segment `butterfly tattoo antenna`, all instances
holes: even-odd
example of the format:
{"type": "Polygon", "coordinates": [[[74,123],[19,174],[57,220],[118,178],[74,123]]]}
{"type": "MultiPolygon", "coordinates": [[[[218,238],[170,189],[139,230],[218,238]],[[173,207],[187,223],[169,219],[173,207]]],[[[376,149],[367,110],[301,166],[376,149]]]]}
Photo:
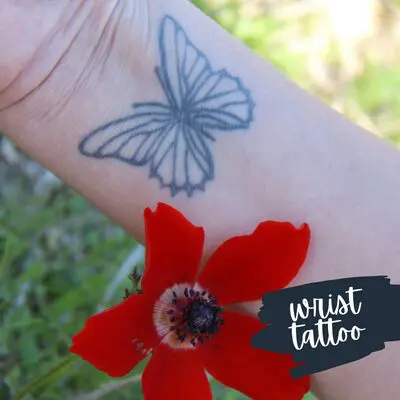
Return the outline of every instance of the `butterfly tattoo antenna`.
{"type": "Polygon", "coordinates": [[[111,158],[116,159],[133,166],[146,166],[150,169],[149,177],[158,179],[162,187],[168,187],[172,196],[182,191],[190,198],[196,190],[204,191],[207,182],[213,180],[215,175],[211,144],[215,141],[214,133],[248,129],[252,123],[255,105],[249,90],[244,87],[240,79],[232,76],[225,69],[215,72],[206,56],[193,44],[177,21],[170,16],[165,16],[162,21],[159,36],[160,65],[154,69],[165,96],[164,102],[154,102],[134,103],[133,114],[112,121],[92,131],[79,143],[79,150],[82,155],[99,159],[111,158]]]}

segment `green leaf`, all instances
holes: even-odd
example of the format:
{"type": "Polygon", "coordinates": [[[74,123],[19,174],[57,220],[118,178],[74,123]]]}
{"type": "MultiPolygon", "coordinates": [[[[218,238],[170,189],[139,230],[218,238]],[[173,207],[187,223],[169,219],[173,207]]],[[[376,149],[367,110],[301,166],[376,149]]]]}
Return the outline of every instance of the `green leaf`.
{"type": "Polygon", "coordinates": [[[23,389],[18,393],[14,400],[22,400],[28,395],[33,393],[37,393],[41,387],[47,384],[52,381],[66,368],[70,366],[73,362],[77,361],[77,356],[71,355],[62,360],[56,365],[51,369],[41,376],[37,378],[37,379],[30,383],[23,389]]]}
{"type": "Polygon", "coordinates": [[[11,388],[9,386],[5,380],[2,380],[0,383],[0,400],[11,400],[12,398],[11,388]]]}
{"type": "Polygon", "coordinates": [[[313,393],[309,392],[310,393],[307,393],[303,399],[304,400],[317,400],[317,396],[316,398],[315,395],[313,393]]]}

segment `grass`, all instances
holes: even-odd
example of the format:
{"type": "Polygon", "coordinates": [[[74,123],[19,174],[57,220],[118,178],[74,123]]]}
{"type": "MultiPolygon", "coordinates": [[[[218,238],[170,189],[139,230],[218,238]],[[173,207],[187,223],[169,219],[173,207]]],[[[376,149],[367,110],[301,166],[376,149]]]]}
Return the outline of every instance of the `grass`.
{"type": "MultiPolygon", "coordinates": [[[[129,282],[125,277],[133,266],[142,263],[143,250],[136,242],[94,209],[70,189],[60,184],[31,161],[21,156],[14,162],[3,153],[0,165],[0,400],[11,400],[16,393],[22,393],[29,382],[37,382],[28,391],[27,399],[37,400],[70,399],[90,400],[97,399],[121,400],[141,398],[140,382],[132,376],[124,380],[113,381],[87,364],[77,360],[64,366],[71,336],[81,328],[84,320],[99,309],[120,301],[129,282]],[[37,383],[38,377],[44,376],[55,367],[58,372],[37,383]]],[[[374,32],[368,38],[370,46],[357,57],[358,68],[353,69],[341,55],[344,44],[333,39],[322,49],[313,46],[327,17],[324,13],[311,7],[302,11],[296,1],[282,0],[278,3],[267,0],[269,7],[265,10],[256,1],[200,0],[195,3],[246,44],[272,63],[300,85],[316,94],[326,103],[337,108],[353,120],[396,144],[400,144],[398,117],[400,113],[400,99],[395,88],[400,86],[400,60],[388,54],[398,40],[395,36],[396,25],[390,26],[394,11],[384,10],[379,16],[387,34],[385,46],[378,46],[380,38],[374,32]]],[[[226,400],[241,399],[237,393],[213,381],[213,388],[216,398],[226,400]]],[[[0,138],[0,146],[3,150],[10,145],[0,138]]]]}

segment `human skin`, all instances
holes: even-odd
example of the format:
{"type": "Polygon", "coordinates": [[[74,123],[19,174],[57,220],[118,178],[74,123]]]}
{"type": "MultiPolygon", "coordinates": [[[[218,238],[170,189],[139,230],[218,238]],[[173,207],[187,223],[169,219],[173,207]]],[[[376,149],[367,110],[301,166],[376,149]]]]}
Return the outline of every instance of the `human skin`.
{"type": "MultiPolygon", "coordinates": [[[[292,285],[353,276],[387,274],[394,283],[399,283],[400,235],[400,157],[396,149],[352,123],[288,80],[272,67],[237,41],[185,0],[100,0],[20,1],[2,0],[0,9],[0,130],[25,152],[52,171],[140,241],[144,240],[143,209],[164,201],[180,210],[195,224],[206,228],[206,255],[228,237],[250,233],[261,220],[284,220],[299,225],[306,221],[312,229],[312,241],[308,257],[303,269],[292,285]],[[183,192],[173,196],[154,179],[149,179],[148,171],[113,159],[99,160],[81,155],[77,145],[90,132],[99,126],[129,113],[134,102],[161,101],[163,93],[154,73],[155,66],[159,64],[158,34],[161,20],[166,14],[171,15],[180,23],[194,44],[206,54],[214,70],[227,69],[232,76],[239,77],[251,93],[256,105],[254,119],[249,129],[216,134],[216,142],[211,145],[216,177],[207,183],[204,192],[198,191],[190,198],[183,192]]],[[[400,390],[398,375],[400,348],[399,343],[388,343],[386,349],[355,362],[313,376],[313,389],[320,399],[345,400],[395,398],[400,390]]]]}

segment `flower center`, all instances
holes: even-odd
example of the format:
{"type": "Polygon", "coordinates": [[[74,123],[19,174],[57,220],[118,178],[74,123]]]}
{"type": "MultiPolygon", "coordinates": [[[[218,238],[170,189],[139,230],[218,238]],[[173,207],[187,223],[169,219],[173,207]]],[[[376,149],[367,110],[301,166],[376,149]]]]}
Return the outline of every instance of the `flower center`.
{"type": "Polygon", "coordinates": [[[157,332],[163,338],[162,342],[167,344],[175,348],[195,348],[198,344],[202,344],[218,331],[223,322],[220,316],[222,308],[217,305],[217,301],[208,291],[203,289],[197,284],[193,287],[187,284],[180,284],[168,289],[164,292],[156,303],[154,310],[153,318],[157,332]]]}
{"type": "Polygon", "coordinates": [[[197,299],[188,307],[186,309],[183,315],[186,321],[187,325],[189,331],[195,333],[208,333],[206,332],[215,333],[212,331],[216,328],[217,316],[219,311],[219,307],[214,305],[209,304],[208,300],[201,299],[197,299]]]}

